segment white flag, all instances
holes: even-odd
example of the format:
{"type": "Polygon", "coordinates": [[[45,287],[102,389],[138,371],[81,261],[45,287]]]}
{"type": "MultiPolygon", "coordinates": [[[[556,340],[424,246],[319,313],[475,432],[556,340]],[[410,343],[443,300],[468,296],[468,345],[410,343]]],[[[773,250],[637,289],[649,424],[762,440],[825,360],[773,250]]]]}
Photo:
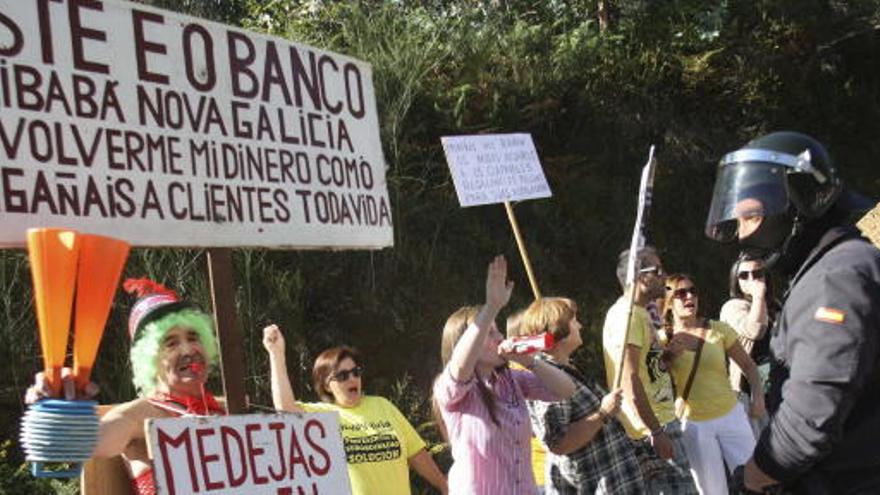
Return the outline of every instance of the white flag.
{"type": "Polygon", "coordinates": [[[631,242],[627,266],[626,285],[631,286],[635,283],[637,267],[636,267],[638,251],[645,245],[645,233],[646,225],[651,203],[655,168],[656,162],[654,155],[655,146],[650,147],[648,160],[642,171],[640,183],[638,207],[637,215],[631,242]]]}

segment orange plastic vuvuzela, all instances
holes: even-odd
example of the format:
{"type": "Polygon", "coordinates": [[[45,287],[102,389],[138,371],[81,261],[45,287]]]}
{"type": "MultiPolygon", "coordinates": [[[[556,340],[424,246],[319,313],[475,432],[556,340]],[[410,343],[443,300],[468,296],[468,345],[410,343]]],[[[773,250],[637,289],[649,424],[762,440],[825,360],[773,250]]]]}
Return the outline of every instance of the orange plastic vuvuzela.
{"type": "Polygon", "coordinates": [[[37,228],[27,230],[27,244],[31,269],[46,379],[53,395],[58,396],[61,392],[61,372],[66,354],[76,278],[79,242],[79,234],[73,230],[60,228],[37,228]]]}
{"type": "Polygon", "coordinates": [[[82,389],[88,384],[92,367],[95,359],[114,297],[130,248],[129,244],[121,240],[94,235],[85,234],[80,236],[79,262],[76,291],[73,350],[74,372],[77,388],[82,389]]]}

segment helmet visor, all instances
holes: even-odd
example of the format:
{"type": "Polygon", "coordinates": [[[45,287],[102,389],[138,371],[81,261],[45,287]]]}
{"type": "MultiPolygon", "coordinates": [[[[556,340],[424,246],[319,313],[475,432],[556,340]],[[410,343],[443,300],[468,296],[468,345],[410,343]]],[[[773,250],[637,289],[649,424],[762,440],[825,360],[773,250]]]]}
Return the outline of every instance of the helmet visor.
{"type": "Polygon", "coordinates": [[[709,238],[722,242],[731,242],[737,239],[737,218],[747,218],[757,216],[768,216],[783,213],[788,206],[788,196],[785,176],[786,168],[777,164],[762,162],[734,162],[720,164],[705,231],[709,238]]]}

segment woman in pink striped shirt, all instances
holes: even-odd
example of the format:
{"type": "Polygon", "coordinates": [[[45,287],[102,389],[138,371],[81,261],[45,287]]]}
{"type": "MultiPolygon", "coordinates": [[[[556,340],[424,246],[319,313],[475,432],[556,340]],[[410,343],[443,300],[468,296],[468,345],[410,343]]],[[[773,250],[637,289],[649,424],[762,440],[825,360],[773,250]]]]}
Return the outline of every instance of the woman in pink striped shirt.
{"type": "Polygon", "coordinates": [[[503,339],[494,322],[498,313],[509,301],[513,285],[507,281],[507,263],[503,256],[498,256],[489,265],[486,283],[486,304],[480,307],[465,307],[458,310],[448,319],[443,331],[441,354],[444,368],[434,383],[434,405],[440,416],[438,424],[451,445],[453,461],[448,477],[450,494],[482,494],[534,495],[537,491],[531,467],[530,452],[530,422],[525,400],[560,400],[570,398],[575,390],[574,384],[564,372],[529,355],[510,353],[511,345],[503,339]],[[525,370],[510,370],[506,361],[514,361],[523,366],[525,370]]]}

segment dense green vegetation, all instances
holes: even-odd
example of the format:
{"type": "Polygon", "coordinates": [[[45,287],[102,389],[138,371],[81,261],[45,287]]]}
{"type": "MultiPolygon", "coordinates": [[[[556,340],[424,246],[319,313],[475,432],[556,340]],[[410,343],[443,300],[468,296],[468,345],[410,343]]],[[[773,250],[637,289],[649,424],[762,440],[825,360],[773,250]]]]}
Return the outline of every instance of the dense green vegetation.
{"type": "MultiPolygon", "coordinates": [[[[846,180],[863,192],[880,198],[880,50],[880,0],[748,0],[546,0],[398,1],[192,0],[150,2],[351,55],[372,63],[395,223],[395,247],[379,252],[275,252],[236,250],[237,313],[246,335],[246,386],[253,404],[270,406],[260,331],[264,322],[275,321],[288,331],[289,361],[298,394],[313,399],[307,383],[313,357],[323,348],[344,342],[360,347],[367,357],[367,390],[393,399],[429,439],[438,439],[427,415],[428,390],[439,365],[439,333],[446,316],[461,304],[482,302],[486,262],[497,252],[519,259],[502,206],[459,208],[440,146],[441,135],[489,132],[529,132],[534,137],[554,197],[520,204],[516,209],[543,294],[572,296],[581,307],[585,345],[578,358],[591,375],[602,376],[600,333],[604,312],[620,292],[613,273],[617,252],[627,245],[634,217],[639,172],[650,144],[657,144],[659,163],[649,239],[661,249],[668,270],[693,272],[709,293],[706,311],[713,314],[726,294],[726,276],[734,251],[708,241],[702,234],[717,159],[756,135],[779,129],[801,130],[827,143],[846,180]],[[608,26],[600,30],[598,3],[609,8],[608,26]]],[[[27,263],[22,252],[0,251],[0,395],[5,412],[0,438],[15,438],[22,394],[39,363],[27,263]]],[[[181,250],[135,250],[126,269],[129,276],[149,275],[209,307],[204,252],[181,250]]],[[[119,296],[94,374],[104,403],[133,398],[128,372],[125,321],[130,302],[119,296]]],[[[520,308],[530,301],[529,285],[518,261],[512,275],[518,286],[511,307],[520,308]]],[[[21,456],[15,446],[0,451],[0,472],[15,472],[21,456]]],[[[0,476],[0,493],[22,490],[19,476],[0,476]]]]}

